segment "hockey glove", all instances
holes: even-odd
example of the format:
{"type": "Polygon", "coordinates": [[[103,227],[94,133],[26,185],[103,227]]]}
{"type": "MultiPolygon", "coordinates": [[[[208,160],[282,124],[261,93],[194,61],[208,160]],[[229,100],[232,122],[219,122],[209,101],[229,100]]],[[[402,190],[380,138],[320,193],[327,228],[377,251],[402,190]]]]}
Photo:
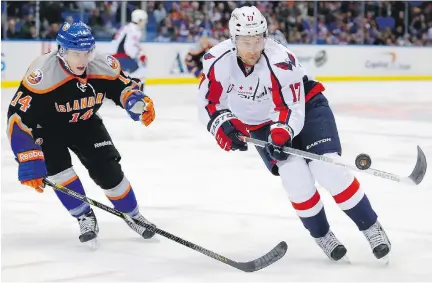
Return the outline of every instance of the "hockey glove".
{"type": "Polygon", "coordinates": [[[19,164],[18,173],[18,178],[21,183],[28,186],[34,188],[37,192],[42,193],[44,186],[43,179],[47,174],[43,152],[37,149],[35,150],[31,150],[24,152],[18,153],[17,160],[19,164]]]}
{"type": "Polygon", "coordinates": [[[282,147],[292,147],[292,141],[293,131],[288,125],[280,123],[273,123],[270,127],[270,134],[268,138],[268,144],[266,145],[266,149],[270,156],[274,159],[279,161],[283,161],[287,159],[290,154],[283,152],[282,147]]]}
{"type": "Polygon", "coordinates": [[[145,65],[147,63],[147,59],[146,55],[142,54],[139,56],[139,60],[142,65],[145,65]]]}
{"type": "Polygon", "coordinates": [[[250,136],[245,125],[229,110],[222,110],[215,113],[210,121],[208,125],[208,129],[215,137],[217,142],[221,148],[227,151],[234,150],[246,151],[248,149],[247,144],[238,137],[241,135],[249,137],[250,136]]]}
{"type": "Polygon", "coordinates": [[[155,112],[152,100],[141,91],[134,90],[130,90],[130,92],[125,101],[124,107],[132,119],[136,121],[141,121],[145,126],[149,126],[153,122],[155,118],[155,112]]]}

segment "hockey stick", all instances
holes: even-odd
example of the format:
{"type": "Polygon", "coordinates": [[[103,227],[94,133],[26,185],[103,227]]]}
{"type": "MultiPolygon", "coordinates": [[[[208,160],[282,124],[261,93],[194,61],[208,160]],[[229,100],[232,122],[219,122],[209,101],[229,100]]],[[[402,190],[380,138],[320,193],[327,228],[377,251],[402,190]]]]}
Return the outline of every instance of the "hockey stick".
{"type": "MultiPolygon", "coordinates": [[[[311,153],[288,147],[284,147],[283,151],[290,154],[312,160],[320,161],[336,165],[345,167],[356,171],[363,172],[385,179],[410,185],[416,185],[420,184],[424,177],[427,169],[427,163],[426,158],[421,148],[417,145],[417,161],[415,167],[410,175],[406,177],[401,176],[390,173],[383,171],[371,168],[365,170],[361,170],[356,167],[336,160],[328,157],[311,153]]],[[[243,136],[239,138],[241,138],[246,142],[250,143],[256,146],[265,147],[268,142],[248,137],[243,136]]]]}
{"type": "MultiPolygon", "coordinates": [[[[252,261],[246,262],[237,262],[188,241],[180,238],[161,229],[152,226],[143,222],[139,222],[140,225],[147,229],[151,230],[160,235],[212,258],[245,272],[253,272],[264,268],[276,262],[284,256],[288,248],[286,242],[282,241],[268,253],[261,257],[252,261]]],[[[130,216],[120,211],[77,193],[72,190],[58,184],[52,182],[45,178],[44,181],[45,184],[68,195],[94,206],[119,217],[127,221],[132,222],[130,216]]]]}

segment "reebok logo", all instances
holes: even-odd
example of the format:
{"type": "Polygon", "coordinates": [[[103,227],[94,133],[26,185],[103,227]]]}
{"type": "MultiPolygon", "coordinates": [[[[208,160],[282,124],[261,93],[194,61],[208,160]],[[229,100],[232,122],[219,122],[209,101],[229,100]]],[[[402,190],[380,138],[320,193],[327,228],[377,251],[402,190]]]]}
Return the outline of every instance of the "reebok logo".
{"type": "Polygon", "coordinates": [[[19,162],[24,162],[36,160],[44,160],[44,156],[42,151],[38,150],[30,150],[32,151],[23,152],[18,154],[17,157],[19,162]]]}
{"type": "Polygon", "coordinates": [[[114,144],[110,141],[102,141],[104,142],[96,143],[95,142],[94,147],[97,148],[98,148],[110,145],[112,146],[114,144]]]}

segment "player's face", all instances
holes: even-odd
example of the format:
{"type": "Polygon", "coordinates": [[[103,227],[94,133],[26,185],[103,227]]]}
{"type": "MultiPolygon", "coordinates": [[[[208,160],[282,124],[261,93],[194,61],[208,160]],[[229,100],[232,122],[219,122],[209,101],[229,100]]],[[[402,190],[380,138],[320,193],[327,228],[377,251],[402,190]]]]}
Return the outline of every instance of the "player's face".
{"type": "Polygon", "coordinates": [[[70,49],[66,51],[64,57],[67,63],[74,74],[78,75],[82,75],[85,71],[87,67],[89,62],[94,59],[94,47],[92,50],[86,51],[82,51],[74,50],[70,49]]]}
{"type": "Polygon", "coordinates": [[[261,53],[264,48],[265,40],[264,35],[260,35],[252,36],[236,36],[236,43],[238,54],[241,58],[244,63],[250,65],[255,65],[260,58],[261,53]]]}
{"type": "Polygon", "coordinates": [[[145,29],[146,25],[147,22],[143,20],[142,20],[138,23],[138,27],[143,30],[145,29]]]}

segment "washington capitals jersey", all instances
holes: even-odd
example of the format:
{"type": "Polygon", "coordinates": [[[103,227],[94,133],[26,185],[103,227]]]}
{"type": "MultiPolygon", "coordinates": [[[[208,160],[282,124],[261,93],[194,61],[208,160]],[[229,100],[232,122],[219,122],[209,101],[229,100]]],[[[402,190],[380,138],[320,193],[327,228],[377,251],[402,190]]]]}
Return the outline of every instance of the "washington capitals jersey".
{"type": "Polygon", "coordinates": [[[13,150],[16,156],[20,152],[35,149],[32,132],[36,128],[44,128],[60,134],[72,127],[78,127],[82,123],[94,118],[106,97],[110,99],[123,108],[124,101],[131,91],[141,87],[121,71],[119,62],[110,55],[96,54],[94,59],[89,64],[83,76],[76,76],[72,74],[62,60],[56,56],[56,51],[41,56],[34,61],[28,69],[10,104],[8,112],[8,135],[13,150]]]}
{"type": "Polygon", "coordinates": [[[234,44],[229,40],[222,42],[211,49],[203,56],[203,72],[199,88],[199,109],[200,119],[206,126],[220,110],[228,109],[244,123],[252,128],[266,123],[275,122],[285,123],[290,126],[295,137],[303,129],[305,114],[305,92],[303,78],[305,73],[297,59],[288,49],[272,40],[267,39],[260,59],[253,67],[246,67],[239,58],[234,44]]]}
{"type": "Polygon", "coordinates": [[[142,32],[139,28],[137,24],[131,22],[120,29],[115,36],[111,43],[112,47],[112,53],[116,56],[127,56],[134,59],[138,58],[141,52],[140,42],[142,34],[142,32]]]}

